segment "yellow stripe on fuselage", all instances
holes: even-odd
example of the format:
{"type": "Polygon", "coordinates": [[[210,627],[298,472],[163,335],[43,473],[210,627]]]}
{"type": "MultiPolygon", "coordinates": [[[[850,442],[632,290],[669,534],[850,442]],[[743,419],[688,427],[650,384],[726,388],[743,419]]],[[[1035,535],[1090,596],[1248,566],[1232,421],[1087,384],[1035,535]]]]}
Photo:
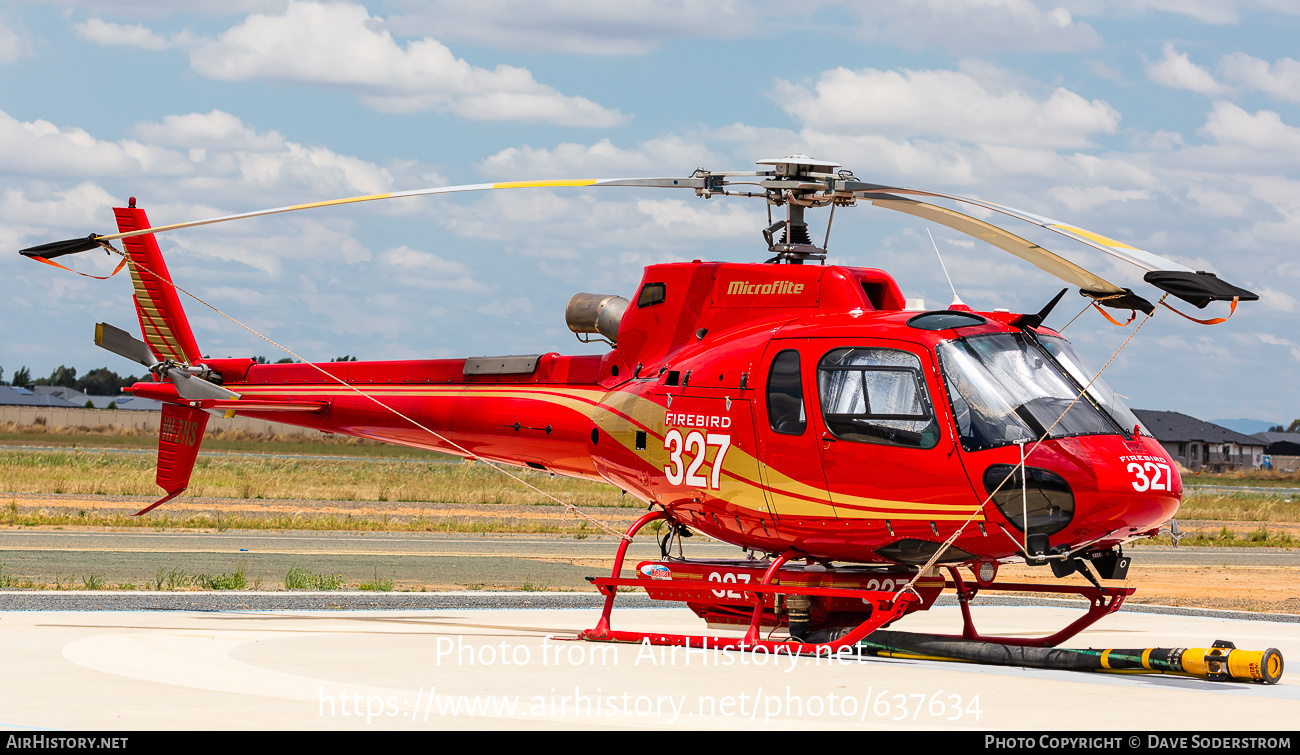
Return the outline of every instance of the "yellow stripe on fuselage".
{"type": "MultiPolygon", "coordinates": [[[[356,390],[336,384],[300,385],[266,385],[237,386],[244,399],[266,396],[300,400],[310,397],[332,397],[356,395],[358,390],[377,398],[430,397],[534,400],[562,406],[594,420],[610,437],[630,451],[634,450],[635,428],[642,427],[662,441],[665,407],[649,399],[626,392],[597,389],[499,384],[382,385],[356,384],[356,390]],[[610,427],[627,423],[628,432],[610,432],[610,427]]],[[[766,464],[767,483],[774,493],[783,497],[780,515],[790,517],[838,517],[842,519],[879,519],[933,521],[964,521],[979,505],[944,504],[878,499],[835,494],[842,506],[834,509],[827,490],[794,480],[766,464]]],[[[746,490],[722,497],[739,506],[766,513],[767,509],[762,483],[751,471],[759,469],[757,458],[733,445],[724,460],[722,478],[742,485],[746,490]]],[[[653,467],[661,460],[652,457],[645,460],[653,467]]],[[[657,450],[652,443],[650,451],[663,452],[661,442],[657,450]]]]}

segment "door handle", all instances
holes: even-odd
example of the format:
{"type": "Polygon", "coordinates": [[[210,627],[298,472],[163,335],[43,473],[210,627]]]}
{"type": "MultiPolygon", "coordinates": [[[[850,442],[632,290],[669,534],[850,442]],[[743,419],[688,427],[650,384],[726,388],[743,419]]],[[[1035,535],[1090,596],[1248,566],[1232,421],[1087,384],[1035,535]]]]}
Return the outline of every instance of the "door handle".
{"type": "Polygon", "coordinates": [[[824,442],[837,442],[837,439],[831,436],[827,433],[824,433],[821,439],[824,442]]]}

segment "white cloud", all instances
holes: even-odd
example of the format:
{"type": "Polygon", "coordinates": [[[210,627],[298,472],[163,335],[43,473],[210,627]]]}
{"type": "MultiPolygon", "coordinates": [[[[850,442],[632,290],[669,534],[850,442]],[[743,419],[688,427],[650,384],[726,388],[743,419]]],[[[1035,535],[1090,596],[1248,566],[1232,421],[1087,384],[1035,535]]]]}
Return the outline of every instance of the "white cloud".
{"type": "MultiPolygon", "coordinates": [[[[128,194],[139,195],[155,221],[170,222],[196,219],[304,201],[391,191],[399,179],[408,186],[415,178],[442,185],[446,181],[410,162],[389,168],[324,148],[287,141],[278,132],[258,132],[227,112],[217,111],[168,116],[158,122],[139,122],[129,129],[133,137],[114,141],[99,139],[79,128],[61,127],[46,121],[21,122],[0,110],[0,176],[6,185],[0,201],[0,220],[8,234],[39,244],[55,235],[82,235],[91,230],[104,233],[113,220],[108,208],[123,204],[128,194]]],[[[247,225],[213,227],[215,232],[185,243],[213,259],[237,259],[263,271],[278,271],[278,266],[256,252],[259,236],[246,244],[247,225]]],[[[368,255],[348,240],[346,233],[301,228],[297,242],[305,247],[339,251],[347,261],[368,255]]],[[[374,207],[389,216],[415,211],[412,207],[374,207]]]]}
{"type": "Polygon", "coordinates": [[[788,113],[818,131],[841,134],[858,134],[868,130],[911,137],[934,136],[966,142],[1015,145],[1026,147],[1088,147],[1092,134],[1116,132],[1120,118],[1118,111],[1101,100],[1088,100],[1065,88],[1057,88],[1042,100],[1020,90],[996,91],[969,73],[947,70],[910,71],[852,70],[837,68],[822,73],[811,89],[779,79],[769,97],[788,113]]]}
{"type": "Polygon", "coordinates": [[[0,22],[0,64],[10,64],[31,53],[30,45],[19,33],[0,22]]]}
{"type": "Polygon", "coordinates": [[[1154,83],[1170,88],[1188,90],[1210,95],[1224,94],[1228,89],[1217,82],[1208,70],[1191,62],[1187,53],[1177,53],[1172,43],[1165,43],[1163,48],[1164,58],[1159,61],[1148,63],[1146,70],[1148,78],[1154,83]]]}
{"type": "Polygon", "coordinates": [[[582,97],[567,96],[535,80],[528,70],[502,64],[491,70],[470,65],[432,37],[415,40],[401,46],[362,5],[291,2],[282,15],[251,15],[213,40],[198,40],[190,46],[191,64],[196,71],[213,79],[233,81],[264,80],[282,83],[341,88],[358,94],[364,106],[387,112],[412,112],[432,109],[447,110],[470,119],[542,122],[574,126],[615,126],[627,120],[625,116],[582,97]]]}
{"type": "Polygon", "coordinates": [[[656,195],[627,196],[625,189],[609,188],[560,193],[544,191],[493,192],[472,204],[444,206],[438,221],[461,238],[489,240],[531,257],[562,260],[593,259],[606,263],[611,261],[608,250],[668,252],[675,259],[694,251],[700,243],[755,239],[766,222],[760,202],[709,202],[665,189],[662,200],[656,195]]]}
{"type": "Polygon", "coordinates": [[[1205,24],[1220,25],[1236,24],[1240,22],[1242,11],[1259,10],[1292,15],[1300,13],[1300,7],[1292,0],[1062,0],[1063,4],[1072,9],[1076,14],[1118,17],[1142,15],[1152,11],[1183,15],[1205,24]]]}
{"type": "Polygon", "coordinates": [[[73,27],[78,35],[85,39],[107,46],[123,46],[155,51],[159,51],[184,46],[192,39],[190,35],[184,32],[165,37],[161,36],[146,28],[142,24],[126,25],[107,22],[97,18],[92,18],[73,27]]]}
{"type": "Polygon", "coordinates": [[[447,259],[432,253],[414,249],[404,245],[383,252],[378,257],[378,262],[393,269],[401,283],[421,288],[451,290],[474,293],[486,291],[488,287],[476,279],[472,271],[462,262],[447,259]]]}
{"type": "Polygon", "coordinates": [[[673,135],[644,142],[631,149],[622,149],[613,145],[609,139],[602,139],[591,145],[562,143],[551,149],[524,146],[507,148],[483,160],[480,165],[483,174],[497,178],[594,177],[684,175],[699,167],[718,169],[723,159],[705,147],[699,138],[673,135]]]}
{"type": "Polygon", "coordinates": [[[94,138],[83,129],[73,127],[63,128],[44,120],[21,122],[0,110],[0,163],[7,174],[24,174],[44,177],[121,175],[138,174],[175,175],[184,170],[177,167],[184,159],[173,151],[129,140],[110,142],[94,138]]]}
{"type": "Polygon", "coordinates": [[[699,38],[739,38],[749,36],[770,24],[758,4],[737,0],[685,3],[675,0],[535,0],[526,4],[504,0],[419,0],[406,0],[390,3],[396,12],[387,21],[393,31],[408,35],[429,34],[441,39],[463,41],[494,48],[538,52],[558,52],[593,55],[643,55],[668,40],[699,38]]]}
{"type": "Polygon", "coordinates": [[[1260,297],[1260,302],[1264,308],[1272,311],[1284,313],[1293,313],[1300,312],[1300,300],[1288,294],[1269,287],[1261,287],[1257,292],[1260,297]]]}
{"type": "Polygon", "coordinates": [[[1218,66],[1224,77],[1237,82],[1243,89],[1263,92],[1277,99],[1290,103],[1300,103],[1300,61],[1290,58],[1283,58],[1271,64],[1265,61],[1240,52],[1235,52],[1224,57],[1218,66]]]}
{"type": "Polygon", "coordinates": [[[1191,62],[1187,54],[1177,52],[1172,43],[1164,43],[1164,59],[1147,64],[1147,76],[1152,81],[1166,87],[1193,91],[1212,96],[1221,96],[1250,91],[1262,92],[1276,99],[1290,103],[1300,103],[1300,61],[1290,58],[1282,58],[1272,63],[1238,51],[1223,56],[1218,64],[1219,80],[1205,67],[1191,62]]]}
{"type": "Polygon", "coordinates": [[[1222,145],[1244,147],[1262,153],[1283,153],[1294,155],[1300,152],[1300,128],[1285,124],[1278,113],[1270,110],[1260,110],[1252,114],[1233,104],[1225,102],[1215,102],[1213,111],[1209,114],[1204,130],[1215,138],[1222,145]]]}
{"type": "Polygon", "coordinates": [[[1263,333],[1258,333],[1259,340],[1266,344],[1279,346],[1288,347],[1292,356],[1298,361],[1300,361],[1300,345],[1293,341],[1263,333]]]}
{"type": "Polygon", "coordinates": [[[1101,44],[1101,38],[1090,25],[1076,21],[1067,7],[1050,7],[1046,10],[1030,0],[918,0],[902,3],[881,0],[867,3],[837,3],[847,11],[859,14],[862,26],[858,33],[870,40],[881,41],[909,49],[937,46],[963,50],[985,49],[992,50],[1034,50],[1061,52],[1093,48],[1101,44]]]}

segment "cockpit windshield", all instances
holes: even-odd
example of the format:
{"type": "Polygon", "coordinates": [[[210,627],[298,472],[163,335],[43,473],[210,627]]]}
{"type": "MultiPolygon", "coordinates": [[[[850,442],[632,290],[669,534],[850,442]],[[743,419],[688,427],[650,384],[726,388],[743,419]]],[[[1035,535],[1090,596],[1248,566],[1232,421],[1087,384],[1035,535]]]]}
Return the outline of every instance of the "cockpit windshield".
{"type": "Polygon", "coordinates": [[[1096,434],[1120,434],[1121,426],[1110,418],[1090,394],[1076,401],[1080,389],[1050,353],[1023,333],[974,336],[940,344],[938,352],[963,448],[971,451],[1035,440],[1045,435],[1052,438],[1096,434]]]}
{"type": "Polygon", "coordinates": [[[1129,434],[1136,426],[1143,434],[1153,437],[1139,419],[1127,406],[1120,395],[1115,392],[1109,385],[1087,366],[1070,343],[1061,337],[1040,334],[1038,338],[1043,347],[1065,368],[1079,385],[1088,387],[1088,392],[1101,407],[1107,413],[1129,434]]]}

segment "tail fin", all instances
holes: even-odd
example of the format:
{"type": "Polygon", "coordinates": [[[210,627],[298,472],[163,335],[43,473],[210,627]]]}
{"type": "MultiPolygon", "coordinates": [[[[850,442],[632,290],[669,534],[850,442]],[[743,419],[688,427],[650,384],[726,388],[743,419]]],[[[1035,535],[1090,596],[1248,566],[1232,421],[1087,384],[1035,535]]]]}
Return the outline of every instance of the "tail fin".
{"type": "MultiPolygon", "coordinates": [[[[134,286],[134,297],[144,340],[158,359],[195,364],[201,359],[201,355],[153,233],[122,239],[130,262],[130,270],[134,286]]],[[[144,210],[134,207],[134,198],[128,208],[114,208],[119,231],[127,232],[151,227],[144,210]]]]}
{"type": "MultiPolygon", "coordinates": [[[[152,234],[125,238],[123,242],[129,261],[134,290],[134,298],[144,341],[158,359],[197,365],[201,358],[201,354],[157,243],[152,234]]],[[[181,494],[188,486],[209,415],[201,409],[165,403],[162,410],[156,482],[168,495],[135,514],[142,515],[181,494]]],[[[135,208],[134,198],[126,208],[114,208],[119,231],[125,232],[152,227],[143,209],[135,208]]]]}
{"type": "Polygon", "coordinates": [[[187,488],[208,419],[208,413],[200,409],[171,404],[163,404],[159,440],[156,482],[167,493],[165,497],[135,514],[142,515],[179,495],[187,488]]]}

